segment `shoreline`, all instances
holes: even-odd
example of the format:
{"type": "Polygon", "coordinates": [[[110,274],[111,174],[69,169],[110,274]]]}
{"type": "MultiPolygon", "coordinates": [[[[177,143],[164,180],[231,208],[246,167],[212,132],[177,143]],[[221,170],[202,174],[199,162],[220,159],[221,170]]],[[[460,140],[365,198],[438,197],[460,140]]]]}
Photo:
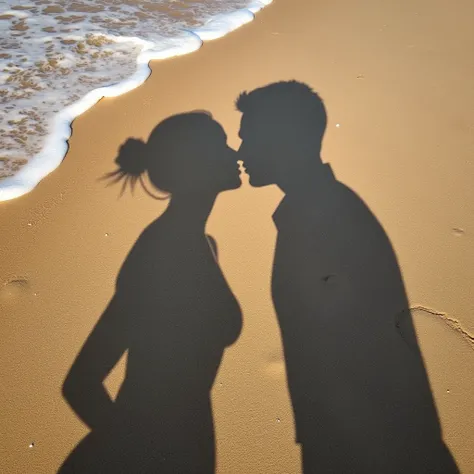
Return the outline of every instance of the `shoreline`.
{"type": "MultiPolygon", "coordinates": [[[[278,81],[296,79],[312,86],[324,98],[329,118],[321,157],[331,165],[337,178],[358,193],[384,227],[396,252],[410,301],[422,351],[446,440],[462,472],[474,471],[474,422],[473,405],[474,361],[473,348],[436,313],[457,320],[467,334],[474,334],[474,302],[470,296],[474,272],[474,189],[472,185],[474,146],[472,135],[474,96],[470,79],[474,73],[469,51],[474,35],[470,22],[474,5],[463,0],[456,7],[420,0],[402,7],[395,1],[382,4],[369,0],[356,5],[348,0],[332,5],[302,0],[296,3],[276,2],[254,21],[218,41],[207,43],[193,54],[151,63],[152,74],[143,85],[122,96],[104,99],[73,121],[69,152],[59,168],[23,197],[0,203],[2,262],[0,273],[0,330],[4,339],[1,349],[3,385],[0,400],[6,436],[1,448],[0,467],[11,473],[53,473],[87,431],[62,399],[61,388],[66,373],[114,291],[118,269],[142,230],[165,210],[167,203],[152,200],[140,188],[119,198],[119,187],[107,187],[97,179],[113,169],[119,147],[130,137],[146,139],[155,125],[170,115],[193,110],[209,110],[228,134],[228,144],[237,149],[240,115],[233,104],[240,93],[278,81]]],[[[218,242],[220,266],[243,311],[244,327],[239,340],[226,351],[212,394],[217,446],[217,474],[266,473],[283,474],[300,472],[300,453],[295,438],[279,330],[271,298],[270,286],[276,231],[271,217],[283,194],[275,187],[251,188],[246,181],[240,189],[220,194],[206,229],[218,242]]],[[[105,382],[112,394],[118,389],[124,366],[123,361],[105,382]]]]}
{"type": "MultiPolygon", "coordinates": [[[[40,181],[57,169],[66,157],[69,147],[68,143],[72,133],[72,122],[104,98],[118,97],[131,91],[142,85],[152,73],[150,62],[159,60],[170,59],[195,52],[200,49],[205,42],[212,41],[223,37],[255,19],[257,12],[272,4],[273,0],[254,0],[247,7],[224,14],[217,15],[202,26],[194,29],[184,29],[181,33],[188,35],[188,40],[179,46],[170,46],[164,49],[156,49],[154,43],[134,37],[133,41],[144,46],[136,60],[136,70],[132,75],[118,83],[98,88],[89,92],[78,101],[68,106],[52,118],[52,130],[45,138],[45,143],[41,151],[32,157],[28,161],[15,175],[0,180],[0,202],[11,200],[22,196],[34,189],[40,181]]],[[[116,42],[131,41],[128,37],[113,37],[116,42]]]]}

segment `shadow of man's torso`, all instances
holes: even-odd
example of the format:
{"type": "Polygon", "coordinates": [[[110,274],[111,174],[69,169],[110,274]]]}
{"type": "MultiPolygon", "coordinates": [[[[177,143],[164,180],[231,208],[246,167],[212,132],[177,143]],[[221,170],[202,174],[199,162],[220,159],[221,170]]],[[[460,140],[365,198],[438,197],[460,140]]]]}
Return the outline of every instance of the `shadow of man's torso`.
{"type": "Polygon", "coordinates": [[[440,473],[457,472],[442,441],[438,419],[409,311],[407,298],[397,261],[389,240],[381,226],[359,197],[344,185],[336,181],[329,167],[325,169],[312,189],[284,198],[274,216],[278,232],[272,282],[272,294],[281,329],[286,361],[288,382],[295,418],[297,441],[302,444],[305,472],[364,473],[440,473]]]}

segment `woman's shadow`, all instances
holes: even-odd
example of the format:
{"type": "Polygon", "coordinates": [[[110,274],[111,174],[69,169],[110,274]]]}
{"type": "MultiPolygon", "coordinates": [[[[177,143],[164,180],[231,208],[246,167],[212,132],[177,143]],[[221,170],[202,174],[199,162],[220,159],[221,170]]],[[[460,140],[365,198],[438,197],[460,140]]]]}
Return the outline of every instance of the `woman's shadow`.
{"type": "Polygon", "coordinates": [[[116,161],[118,169],[107,177],[134,185],[146,171],[153,186],[171,196],[167,210],[143,231],[127,257],[118,275],[115,294],[79,353],[63,385],[63,397],[91,431],[76,447],[59,469],[59,473],[179,473],[199,474],[215,472],[215,443],[210,393],[225,349],[238,338],[242,324],[240,308],[218,265],[216,243],[205,232],[206,222],[218,194],[223,191],[238,188],[241,184],[235,152],[228,147],[223,128],[206,112],[192,112],[167,118],[155,128],[147,143],[132,139],[123,146],[116,161]],[[127,350],[128,358],[125,379],[114,402],[102,383],[127,350]]]}

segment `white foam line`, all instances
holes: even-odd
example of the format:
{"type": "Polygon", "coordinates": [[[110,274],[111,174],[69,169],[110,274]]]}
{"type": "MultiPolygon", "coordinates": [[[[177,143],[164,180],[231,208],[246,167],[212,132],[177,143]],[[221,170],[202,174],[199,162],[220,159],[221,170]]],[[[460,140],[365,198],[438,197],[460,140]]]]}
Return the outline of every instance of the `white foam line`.
{"type": "Polygon", "coordinates": [[[174,57],[191,53],[199,49],[204,41],[208,41],[220,38],[253,20],[256,13],[274,0],[257,0],[249,4],[247,8],[238,10],[227,14],[217,15],[200,28],[185,31],[186,41],[179,37],[179,44],[169,44],[159,49],[156,44],[136,38],[113,37],[113,41],[134,41],[141,44],[143,48],[137,59],[137,68],[134,74],[122,82],[93,90],[87,94],[79,101],[69,106],[55,116],[53,124],[53,131],[47,136],[42,150],[37,154],[15,175],[0,181],[0,201],[7,201],[21,196],[31,191],[44,178],[57,168],[63,160],[68,150],[68,141],[71,135],[71,125],[74,119],[89,109],[104,97],[116,97],[132,90],[144,83],[151,73],[150,61],[174,57]]]}

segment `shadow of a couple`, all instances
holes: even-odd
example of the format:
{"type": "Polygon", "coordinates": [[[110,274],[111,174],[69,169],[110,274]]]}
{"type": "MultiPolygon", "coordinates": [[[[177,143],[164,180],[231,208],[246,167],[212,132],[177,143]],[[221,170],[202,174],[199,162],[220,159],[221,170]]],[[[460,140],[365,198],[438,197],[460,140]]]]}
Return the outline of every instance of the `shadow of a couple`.
{"type": "Polygon", "coordinates": [[[242,143],[238,153],[228,148],[223,128],[206,112],[193,112],[170,117],[156,126],[147,143],[131,139],[123,146],[116,161],[118,169],[108,177],[133,184],[139,179],[152,196],[142,179],[144,172],[158,192],[170,194],[168,209],[144,230],[128,255],[118,275],[115,294],[84,345],[63,384],[64,398],[91,430],[64,462],[59,473],[137,473],[212,474],[215,470],[215,441],[210,393],[225,349],[238,339],[242,324],[241,310],[220,269],[216,242],[205,233],[205,226],[218,193],[241,186],[237,159],[242,161],[254,187],[276,183],[286,194],[274,216],[278,234],[272,278],[272,294],[281,331],[298,444],[302,445],[303,473],[373,474],[447,474],[459,472],[442,438],[439,421],[417,340],[397,260],[387,235],[363,201],[335,178],[329,165],[323,164],[319,155],[326,124],[326,112],[322,100],[307,85],[293,81],[272,84],[239,97],[237,107],[243,114],[240,132],[242,143]],[[129,352],[125,378],[115,401],[109,397],[102,383],[124,353],[129,352]]]}

